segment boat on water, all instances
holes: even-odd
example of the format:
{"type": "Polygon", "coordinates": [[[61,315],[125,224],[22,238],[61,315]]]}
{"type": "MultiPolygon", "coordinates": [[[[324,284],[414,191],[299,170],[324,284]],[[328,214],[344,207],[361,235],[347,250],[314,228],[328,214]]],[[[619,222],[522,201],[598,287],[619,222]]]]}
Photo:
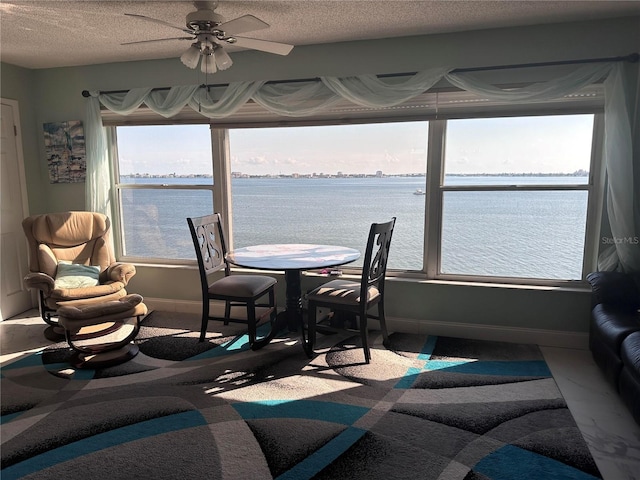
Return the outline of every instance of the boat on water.
{"type": "Polygon", "coordinates": [[[416,189],[413,193],[415,195],[425,195],[425,194],[424,190],[420,189],[416,189]]]}

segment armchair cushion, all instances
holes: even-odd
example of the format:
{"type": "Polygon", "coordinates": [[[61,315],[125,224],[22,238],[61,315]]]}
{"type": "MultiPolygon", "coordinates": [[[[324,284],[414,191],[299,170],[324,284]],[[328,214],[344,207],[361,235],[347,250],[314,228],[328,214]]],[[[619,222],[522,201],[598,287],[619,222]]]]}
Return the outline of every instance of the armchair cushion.
{"type": "Polygon", "coordinates": [[[144,315],[148,312],[141,296],[136,294],[129,294],[117,300],[113,300],[100,303],[90,304],[78,306],[63,306],[59,308],[58,313],[60,317],[60,324],[66,329],[74,331],[82,327],[110,321],[114,321],[129,317],[144,315]]]}
{"type": "Polygon", "coordinates": [[[97,286],[99,282],[100,267],[87,265],[75,264],[64,262],[58,264],[54,285],[54,289],[72,289],[97,286]]]}
{"type": "MultiPolygon", "coordinates": [[[[48,245],[44,244],[38,244],[37,247],[37,260],[39,267],[39,272],[43,273],[53,278],[55,277],[59,260],[56,257],[54,253],[48,245]]],[[[70,261],[67,263],[71,263],[70,261]]]]}
{"type": "Polygon", "coordinates": [[[131,277],[133,277],[136,273],[136,269],[133,264],[117,262],[110,266],[100,274],[100,283],[103,284],[111,282],[119,282],[126,286],[131,277]]]}
{"type": "Polygon", "coordinates": [[[50,298],[57,303],[77,299],[85,299],[94,298],[99,302],[101,297],[112,294],[124,290],[124,284],[120,282],[112,282],[112,283],[96,285],[87,287],[54,289],[51,292],[50,298]]]}

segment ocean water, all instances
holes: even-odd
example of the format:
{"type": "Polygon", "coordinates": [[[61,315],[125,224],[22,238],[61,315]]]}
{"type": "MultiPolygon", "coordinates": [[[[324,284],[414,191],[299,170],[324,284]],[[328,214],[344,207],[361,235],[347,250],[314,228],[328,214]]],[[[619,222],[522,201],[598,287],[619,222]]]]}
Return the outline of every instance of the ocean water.
{"type": "MultiPolygon", "coordinates": [[[[370,223],[388,221],[393,216],[397,217],[389,259],[389,269],[422,270],[424,241],[426,196],[414,194],[417,189],[426,190],[425,177],[388,177],[384,178],[332,178],[328,179],[240,178],[232,180],[233,240],[235,248],[264,243],[312,243],[344,245],[364,251],[370,223]]],[[[440,270],[444,273],[560,279],[580,279],[581,275],[586,218],[587,196],[586,191],[449,191],[444,193],[440,270]]],[[[142,190],[126,189],[121,192],[126,242],[125,249],[127,255],[166,258],[195,258],[193,245],[187,228],[186,217],[210,214],[210,192],[190,190],[142,190]]],[[[445,184],[566,184],[585,183],[586,177],[454,177],[446,178],[445,184]]],[[[204,183],[203,179],[125,179],[124,183],[171,183],[185,184],[204,183]]]]}

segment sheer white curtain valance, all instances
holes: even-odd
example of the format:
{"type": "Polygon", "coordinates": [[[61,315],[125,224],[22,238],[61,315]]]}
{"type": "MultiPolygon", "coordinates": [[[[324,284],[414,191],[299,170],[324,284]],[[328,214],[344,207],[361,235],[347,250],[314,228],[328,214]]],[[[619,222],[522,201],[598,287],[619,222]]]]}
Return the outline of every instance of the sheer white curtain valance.
{"type": "MultiPolygon", "coordinates": [[[[640,215],[634,208],[632,136],[632,127],[629,104],[633,96],[626,93],[622,62],[586,64],[558,78],[517,89],[503,89],[485,82],[470,73],[452,73],[452,67],[438,67],[400,78],[382,79],[374,75],[343,77],[321,77],[317,80],[285,83],[268,83],[264,81],[230,83],[224,90],[215,89],[213,98],[208,89],[195,85],[172,87],[168,89],[135,88],[126,92],[112,93],[91,92],[86,106],[87,164],[86,204],[88,209],[111,214],[109,198],[109,162],[106,137],[100,114],[100,104],[118,114],[129,115],[143,104],[160,115],[169,118],[188,106],[208,118],[221,118],[232,115],[251,99],[269,111],[284,116],[303,117],[320,112],[345,99],[355,104],[371,108],[396,106],[427,91],[442,79],[461,89],[481,95],[493,100],[535,102],[555,99],[575,92],[585,86],[605,78],[605,124],[604,157],[607,174],[607,209],[611,230],[615,238],[637,238],[636,230],[640,215]]],[[[627,242],[615,242],[600,258],[600,269],[640,270],[640,246],[627,242]]]]}

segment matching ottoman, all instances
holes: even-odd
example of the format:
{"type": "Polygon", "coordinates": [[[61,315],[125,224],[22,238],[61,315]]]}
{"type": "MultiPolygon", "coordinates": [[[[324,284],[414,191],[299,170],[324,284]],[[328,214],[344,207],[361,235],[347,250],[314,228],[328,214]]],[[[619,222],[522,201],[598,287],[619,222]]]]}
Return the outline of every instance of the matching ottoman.
{"type": "Polygon", "coordinates": [[[70,364],[77,368],[102,368],[125,362],[136,356],[139,351],[138,347],[131,342],[138,334],[141,320],[147,313],[147,308],[143,301],[143,297],[136,294],[130,294],[116,300],[81,306],[66,306],[58,308],[58,322],[64,329],[66,341],[74,351],[70,364]]]}

